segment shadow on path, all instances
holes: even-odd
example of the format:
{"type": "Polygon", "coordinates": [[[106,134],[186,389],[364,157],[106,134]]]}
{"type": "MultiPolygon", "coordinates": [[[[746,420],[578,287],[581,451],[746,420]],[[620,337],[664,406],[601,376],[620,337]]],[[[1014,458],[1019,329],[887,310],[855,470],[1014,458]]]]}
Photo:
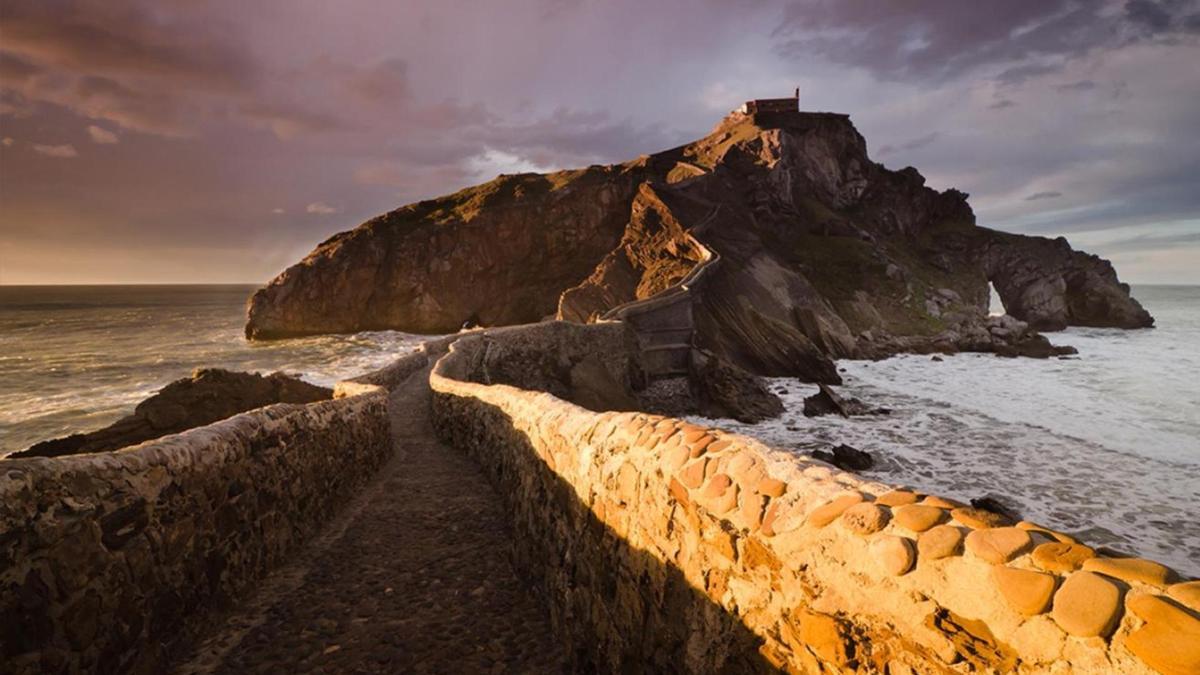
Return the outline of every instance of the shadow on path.
{"type": "Polygon", "coordinates": [[[463,453],[437,442],[429,423],[430,394],[427,369],[414,374],[391,394],[391,415],[396,454],[373,481],[292,563],[266,578],[258,591],[225,620],[176,671],[182,673],[304,672],[413,673],[562,672],[565,655],[552,636],[547,610],[511,566],[512,536],[502,502],[475,463],[463,453]]]}

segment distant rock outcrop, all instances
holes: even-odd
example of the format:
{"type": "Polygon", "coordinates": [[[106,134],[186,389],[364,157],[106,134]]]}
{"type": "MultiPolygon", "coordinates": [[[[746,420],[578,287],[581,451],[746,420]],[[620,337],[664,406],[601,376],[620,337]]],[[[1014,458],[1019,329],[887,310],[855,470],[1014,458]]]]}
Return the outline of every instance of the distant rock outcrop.
{"type": "Polygon", "coordinates": [[[694,306],[694,345],[753,373],[839,384],[833,358],[879,358],[898,352],[1041,352],[1014,344],[1034,340],[1032,331],[1059,329],[1069,325],[1144,327],[1154,323],[1106,261],[1071,249],[1065,241],[1003,233],[979,227],[963,192],[930,190],[916,168],[892,171],[868,158],[865,141],[845,114],[788,112],[747,114],[735,111],[703,139],[619,165],[553,173],[507,176],[448,196],[407,206],[333,237],[254,295],[250,302],[246,336],[263,338],[387,328],[418,332],[451,332],[472,319],[486,326],[533,321],[552,315],[568,321],[592,321],[623,305],[672,289],[699,265],[711,265],[702,284],[688,290],[694,306]],[[1027,332],[999,335],[987,322],[990,280],[1014,318],[1029,323],[1027,332]],[[721,261],[713,265],[701,245],[721,261]]]}
{"type": "Polygon", "coordinates": [[[181,379],[169,384],[156,394],[139,403],[132,414],[104,428],[95,431],[42,442],[8,457],[46,457],[110,451],[215,422],[245,411],[277,403],[306,403],[333,398],[332,390],[307,383],[283,373],[274,373],[268,376],[220,369],[197,369],[190,378],[181,379]]]}
{"type": "Polygon", "coordinates": [[[986,273],[1003,299],[1008,312],[1024,320],[1034,329],[1050,331],[1076,326],[1139,328],[1153,326],[1153,319],[1147,311],[1130,298],[1128,285],[1120,283],[1110,262],[1096,256],[1073,250],[1064,238],[1050,239],[999,233],[994,233],[983,255],[986,273]]]}

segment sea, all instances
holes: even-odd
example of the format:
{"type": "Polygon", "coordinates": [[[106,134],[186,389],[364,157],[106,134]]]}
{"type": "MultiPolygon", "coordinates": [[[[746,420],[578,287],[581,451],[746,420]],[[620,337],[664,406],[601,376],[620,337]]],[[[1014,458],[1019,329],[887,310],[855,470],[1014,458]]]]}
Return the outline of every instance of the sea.
{"type": "Polygon", "coordinates": [[[721,420],[720,425],[801,455],[843,443],[871,453],[876,463],[865,477],[961,500],[991,496],[1029,520],[1076,535],[1087,543],[1155,559],[1193,577],[1200,577],[1200,286],[1135,286],[1131,292],[1156,319],[1156,328],[1139,330],[1075,328],[1048,334],[1053,343],[1077,347],[1079,355],[1058,359],[1010,359],[982,354],[939,356],[902,355],[879,361],[842,361],[838,363],[844,382],[838,392],[890,410],[890,414],[846,419],[835,416],[805,418],[802,399],[816,393],[816,386],[785,378],[771,378],[768,385],[785,401],[783,417],[753,425],[721,420]]]}
{"type": "Polygon", "coordinates": [[[195,368],[212,367],[264,373],[283,371],[324,386],[384,366],[421,343],[422,337],[393,330],[251,343],[243,337],[247,300],[257,287],[248,285],[138,286],[0,286],[0,457],[25,448],[35,442],[103,427],[132,412],[136,404],[174,380],[189,376],[195,368]]]}
{"type": "MultiPolygon", "coordinates": [[[[1076,346],[1079,355],[1062,359],[1005,359],[989,355],[899,356],[881,361],[840,361],[844,383],[839,392],[892,411],[887,416],[804,418],[803,400],[816,386],[783,377],[768,380],[788,408],[781,418],[749,426],[725,419],[706,422],[753,436],[801,456],[842,443],[870,452],[877,461],[866,477],[963,500],[990,495],[1031,520],[1078,535],[1087,542],[1160,560],[1187,575],[1200,576],[1200,286],[1134,286],[1133,293],[1156,318],[1156,328],[1144,330],[1074,328],[1049,335],[1054,343],[1076,346]]],[[[323,385],[386,365],[419,344],[423,336],[384,331],[251,343],[242,338],[246,303],[253,286],[0,286],[0,457],[46,439],[102,427],[131,412],[137,402],[200,366],[266,372],[284,371],[323,385]]]]}

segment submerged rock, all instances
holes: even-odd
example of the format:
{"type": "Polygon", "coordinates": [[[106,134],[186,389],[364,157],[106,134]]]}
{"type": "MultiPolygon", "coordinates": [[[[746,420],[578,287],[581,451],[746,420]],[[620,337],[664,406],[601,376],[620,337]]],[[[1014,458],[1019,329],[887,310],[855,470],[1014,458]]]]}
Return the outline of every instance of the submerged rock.
{"type": "Polygon", "coordinates": [[[1045,359],[1054,356],[1058,357],[1077,354],[1079,352],[1074,347],[1053,345],[1044,335],[1034,333],[1024,335],[1018,340],[1012,342],[997,344],[994,349],[994,353],[998,356],[1011,358],[1022,357],[1045,359]]]}
{"type": "Polygon", "coordinates": [[[250,410],[277,403],[308,403],[332,398],[333,390],[307,383],[295,377],[278,372],[265,376],[255,373],[236,372],[220,369],[196,369],[190,378],[184,378],[169,384],[157,393],[138,404],[133,413],[104,428],[95,431],[37,443],[26,450],[12,454],[10,458],[56,456],[111,451],[208,424],[250,410]]]}
{"type": "Polygon", "coordinates": [[[1019,511],[1015,508],[1008,505],[1004,499],[991,495],[984,495],[986,496],[971,499],[970,504],[974,508],[996,514],[1014,522],[1023,520],[1019,511]]]}
{"type": "Polygon", "coordinates": [[[832,452],[816,450],[812,452],[812,457],[828,463],[847,471],[862,471],[874,467],[874,459],[868,452],[859,450],[849,445],[842,444],[833,448],[832,452]]]}

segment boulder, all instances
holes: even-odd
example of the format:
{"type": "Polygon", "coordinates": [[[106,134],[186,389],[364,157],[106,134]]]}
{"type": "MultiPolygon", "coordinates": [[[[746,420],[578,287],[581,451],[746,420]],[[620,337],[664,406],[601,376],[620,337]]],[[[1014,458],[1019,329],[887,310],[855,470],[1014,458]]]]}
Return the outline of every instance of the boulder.
{"type": "Polygon", "coordinates": [[[982,497],[970,499],[970,505],[976,509],[996,514],[1005,518],[1010,521],[1015,522],[1022,520],[1021,516],[1015,507],[1009,506],[1003,498],[992,495],[986,495],[982,497]]]}
{"type": "Polygon", "coordinates": [[[785,410],[781,399],[767,388],[762,379],[727,361],[713,355],[706,355],[698,352],[694,354],[692,367],[694,374],[693,380],[700,413],[707,417],[719,417],[732,418],[745,423],[754,423],[779,416],[785,410]]]}
{"type": "Polygon", "coordinates": [[[820,384],[818,393],[805,398],[803,412],[805,416],[811,417],[832,414],[836,414],[846,417],[858,415],[867,415],[890,414],[889,410],[885,408],[873,408],[853,397],[842,397],[824,384],[820,384]]]}
{"type": "Polygon", "coordinates": [[[826,462],[846,471],[861,471],[869,469],[874,465],[874,460],[868,452],[862,451],[848,445],[843,444],[833,447],[832,452],[816,450],[811,453],[813,458],[826,462]]]}
{"type": "Polygon", "coordinates": [[[1054,356],[1061,356],[1077,354],[1077,350],[1070,346],[1055,346],[1043,335],[1035,333],[1025,333],[1011,339],[997,339],[993,351],[998,356],[1011,358],[1024,357],[1044,359],[1054,356]]]}
{"type": "Polygon", "coordinates": [[[189,377],[172,382],[157,393],[138,404],[133,413],[104,428],[95,431],[42,442],[9,456],[13,458],[42,456],[46,457],[111,451],[189,429],[209,424],[246,411],[277,403],[308,403],[332,398],[332,390],[307,383],[293,376],[278,372],[265,376],[255,373],[236,372],[220,369],[198,369],[189,377]]]}

